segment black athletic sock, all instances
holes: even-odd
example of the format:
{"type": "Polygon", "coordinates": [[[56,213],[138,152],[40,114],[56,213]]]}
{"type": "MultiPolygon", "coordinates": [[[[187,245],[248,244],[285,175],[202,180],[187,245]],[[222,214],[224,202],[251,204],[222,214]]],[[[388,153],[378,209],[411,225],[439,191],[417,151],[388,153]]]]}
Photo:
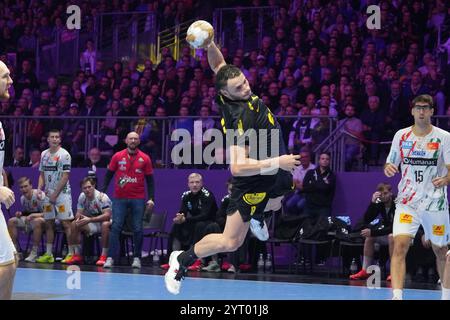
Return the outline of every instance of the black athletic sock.
{"type": "Polygon", "coordinates": [[[193,264],[198,258],[194,251],[194,247],[193,245],[190,249],[182,253],[178,256],[178,261],[182,267],[187,267],[193,264]]]}

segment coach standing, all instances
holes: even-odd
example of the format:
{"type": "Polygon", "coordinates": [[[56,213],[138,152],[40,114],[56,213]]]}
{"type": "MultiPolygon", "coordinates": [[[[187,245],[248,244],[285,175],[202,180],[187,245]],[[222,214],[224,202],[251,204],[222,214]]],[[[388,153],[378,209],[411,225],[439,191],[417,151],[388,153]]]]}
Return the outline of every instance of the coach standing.
{"type": "Polygon", "coordinates": [[[135,132],[131,132],[126,136],[126,141],[127,148],[114,154],[109,164],[105,178],[103,188],[100,190],[105,193],[112,178],[115,173],[114,195],[112,211],[113,221],[110,236],[108,256],[103,268],[111,268],[114,262],[114,258],[118,257],[117,250],[120,244],[119,240],[126,218],[129,208],[132,215],[132,221],[134,248],[134,257],[132,265],[133,268],[141,268],[141,262],[140,261],[143,237],[143,217],[146,204],[149,209],[154,208],[154,184],[152,163],[149,156],[137,148],[140,142],[139,135],[135,132]],[[147,191],[149,200],[145,204],[145,192],[144,179],[147,183],[147,191]]]}

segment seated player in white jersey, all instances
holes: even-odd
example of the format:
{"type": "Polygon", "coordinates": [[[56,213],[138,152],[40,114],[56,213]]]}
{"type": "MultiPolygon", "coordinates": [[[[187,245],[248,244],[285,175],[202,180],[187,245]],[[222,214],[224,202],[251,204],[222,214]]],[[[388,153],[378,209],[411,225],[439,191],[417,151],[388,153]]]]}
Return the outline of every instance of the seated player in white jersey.
{"type": "Polygon", "coordinates": [[[22,195],[20,199],[22,210],[15,213],[15,217],[10,218],[8,221],[8,229],[16,249],[19,248],[17,241],[18,235],[18,231],[21,230],[27,233],[32,232],[33,236],[32,250],[25,260],[27,262],[35,262],[38,255],[39,244],[45,227],[45,223],[43,211],[43,207],[45,195],[43,192],[33,188],[31,181],[28,177],[22,177],[17,181],[22,195]]]}
{"type": "Polygon", "coordinates": [[[425,238],[431,242],[433,250],[436,256],[436,262],[442,285],[442,299],[450,300],[450,252],[447,247],[450,242],[450,234],[449,211],[447,196],[447,186],[450,182],[450,133],[431,124],[431,117],[434,111],[433,98],[428,95],[420,95],[412,101],[412,114],[414,118],[414,125],[400,130],[395,134],[384,170],[386,176],[391,177],[400,171],[397,166],[401,166],[402,177],[398,186],[398,195],[396,199],[396,207],[393,226],[394,248],[391,263],[391,270],[393,294],[393,300],[401,300],[403,296],[403,290],[405,275],[405,260],[411,241],[415,236],[420,225],[422,225],[425,232],[425,238]]]}
{"type": "Polygon", "coordinates": [[[111,225],[112,209],[112,203],[110,199],[106,194],[96,190],[96,183],[93,177],[87,177],[82,180],[81,184],[82,192],[79,197],[77,207],[77,212],[74,221],[72,221],[72,229],[71,231],[72,241],[71,241],[76,253],[65,263],[69,264],[83,264],[83,258],[80,253],[81,233],[89,236],[94,234],[101,233],[102,245],[102,253],[95,265],[103,266],[107,258],[108,249],[109,233],[111,225]]]}
{"type": "MultiPolygon", "coordinates": [[[[11,299],[14,279],[17,265],[16,250],[8,232],[6,222],[2,212],[0,209],[0,300],[11,299]]],[[[0,99],[4,100],[9,98],[9,93],[8,91],[13,82],[10,76],[10,73],[6,65],[0,60],[0,99]]],[[[0,175],[0,203],[3,203],[8,210],[16,200],[13,192],[9,188],[5,186],[3,179],[3,175],[0,175]]],[[[0,121],[0,169],[3,173],[3,166],[5,154],[5,133],[0,121]]]]}
{"type": "Polygon", "coordinates": [[[64,230],[69,247],[68,255],[62,260],[62,264],[74,253],[70,235],[71,227],[71,220],[73,220],[72,202],[69,178],[71,167],[71,156],[65,149],[61,147],[61,135],[59,129],[51,129],[48,134],[47,141],[50,148],[42,152],[39,170],[40,172],[38,190],[44,190],[46,196],[44,204],[44,218],[46,221],[46,232],[47,244],[46,252],[35,260],[39,263],[54,263],[53,250],[55,219],[58,219],[64,230]]]}

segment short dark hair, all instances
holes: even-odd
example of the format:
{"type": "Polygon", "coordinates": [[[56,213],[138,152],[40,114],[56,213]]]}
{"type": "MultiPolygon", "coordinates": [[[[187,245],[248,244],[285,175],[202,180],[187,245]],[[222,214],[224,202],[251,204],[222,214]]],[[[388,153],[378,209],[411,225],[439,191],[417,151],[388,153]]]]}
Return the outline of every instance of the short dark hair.
{"type": "Polygon", "coordinates": [[[414,107],[416,103],[420,102],[427,103],[432,108],[434,108],[433,98],[430,95],[426,94],[422,94],[424,95],[420,95],[414,98],[412,102],[412,106],[414,107]]]}
{"type": "Polygon", "coordinates": [[[234,78],[239,76],[242,72],[239,68],[233,65],[229,64],[226,65],[220,68],[216,75],[216,81],[215,86],[217,91],[221,90],[222,89],[227,86],[227,81],[234,78]]]}
{"type": "Polygon", "coordinates": [[[61,130],[54,128],[53,128],[49,130],[48,133],[47,137],[49,137],[51,133],[58,133],[61,137],[61,130]]]}
{"type": "Polygon", "coordinates": [[[324,152],[326,151],[322,152],[319,154],[319,157],[324,154],[327,155],[331,160],[331,153],[329,152],[324,152]]]}

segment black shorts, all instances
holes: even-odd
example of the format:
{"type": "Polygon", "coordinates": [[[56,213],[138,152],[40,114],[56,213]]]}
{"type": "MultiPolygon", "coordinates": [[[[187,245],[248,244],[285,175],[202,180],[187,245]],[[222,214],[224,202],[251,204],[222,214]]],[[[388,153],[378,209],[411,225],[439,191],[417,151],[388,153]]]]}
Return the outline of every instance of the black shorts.
{"type": "Polygon", "coordinates": [[[233,187],[231,192],[229,205],[227,209],[227,215],[232,214],[238,210],[244,222],[248,222],[252,218],[259,220],[264,219],[264,210],[269,200],[284,195],[290,191],[294,190],[295,186],[293,182],[293,178],[290,172],[280,169],[277,174],[272,185],[268,186],[262,186],[257,183],[246,188],[237,188],[233,187]]]}

